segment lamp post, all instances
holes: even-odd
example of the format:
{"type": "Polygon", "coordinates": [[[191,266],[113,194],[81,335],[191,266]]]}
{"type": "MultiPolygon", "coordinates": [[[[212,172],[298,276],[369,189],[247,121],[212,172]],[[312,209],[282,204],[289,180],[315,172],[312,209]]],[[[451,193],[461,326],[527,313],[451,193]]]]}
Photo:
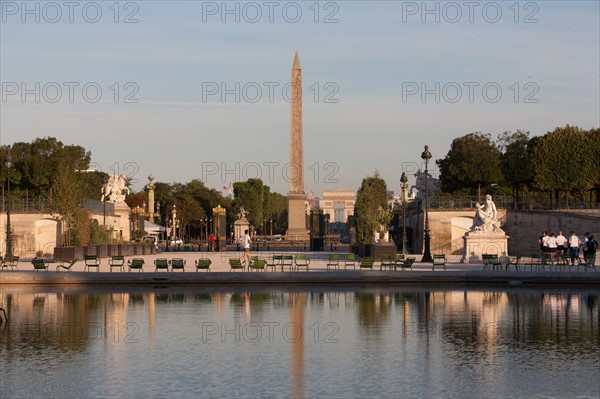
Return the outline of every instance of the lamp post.
{"type": "Polygon", "coordinates": [[[270,219],[270,234],[272,240],[273,232],[273,221],[274,220],[270,219]]]}
{"type": "Polygon", "coordinates": [[[176,206],[174,203],[172,210],[172,228],[171,237],[173,241],[175,240],[176,236],[176,227],[177,229],[176,222],[176,218],[177,214],[176,210],[176,206]]]}
{"type": "Polygon", "coordinates": [[[424,240],[424,252],[421,262],[432,262],[432,258],[430,250],[430,238],[429,219],[428,215],[429,207],[429,198],[428,175],[428,161],[432,158],[432,154],[430,153],[428,145],[425,145],[423,153],[422,152],[421,157],[425,162],[425,192],[426,190],[425,199],[425,217],[424,240]]]}
{"type": "Polygon", "coordinates": [[[266,219],[267,218],[263,219],[263,224],[262,228],[263,236],[263,241],[266,240],[266,219]]]}
{"type": "Polygon", "coordinates": [[[10,217],[11,207],[10,177],[10,171],[12,164],[11,156],[9,151],[7,151],[6,159],[5,159],[7,170],[7,212],[6,235],[6,254],[5,258],[8,262],[13,260],[12,233],[10,217]]]}
{"type": "Polygon", "coordinates": [[[402,244],[402,254],[406,255],[407,253],[406,227],[406,208],[408,200],[408,180],[405,172],[402,172],[401,179],[400,177],[401,185],[402,197],[403,217],[403,221],[402,244]]]}

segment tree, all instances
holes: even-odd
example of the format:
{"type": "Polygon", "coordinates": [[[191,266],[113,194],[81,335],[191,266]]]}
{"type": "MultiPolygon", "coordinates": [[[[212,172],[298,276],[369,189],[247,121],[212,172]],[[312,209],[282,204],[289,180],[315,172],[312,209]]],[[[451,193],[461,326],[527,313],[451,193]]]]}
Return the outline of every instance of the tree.
{"type": "Polygon", "coordinates": [[[71,245],[71,236],[70,231],[75,223],[82,206],[83,198],[80,181],[82,174],[78,173],[67,164],[58,164],[57,175],[53,180],[50,190],[50,194],[51,202],[49,203],[50,209],[55,215],[62,225],[63,237],[63,246],[67,246],[71,245]]]}
{"type": "Polygon", "coordinates": [[[373,236],[374,232],[379,230],[383,224],[386,228],[390,220],[389,212],[387,212],[387,187],[385,181],[376,174],[374,177],[367,177],[362,180],[362,184],[357,193],[354,211],[354,218],[358,242],[365,244],[374,244],[373,236]]]}
{"type": "Polygon", "coordinates": [[[67,169],[71,172],[87,170],[91,159],[91,153],[80,146],[74,145],[65,145],[54,137],[36,138],[32,143],[18,142],[13,144],[11,151],[14,164],[13,178],[15,182],[16,193],[27,190],[30,196],[48,197],[50,189],[58,177],[60,171],[67,169]]]}
{"type": "Polygon", "coordinates": [[[531,162],[529,132],[518,130],[515,132],[505,132],[498,136],[499,147],[501,154],[501,167],[505,182],[512,188],[513,194],[513,202],[517,203],[519,196],[519,192],[527,186],[531,186],[533,179],[533,174],[531,162]]]}
{"type": "Polygon", "coordinates": [[[491,139],[491,135],[475,132],[453,140],[451,147],[445,158],[437,160],[436,162],[440,170],[440,178],[443,191],[453,192],[465,188],[471,189],[471,196],[480,193],[481,187],[494,183],[499,184],[503,178],[500,166],[500,153],[491,139]]]}
{"type": "Polygon", "coordinates": [[[569,193],[581,196],[582,192],[592,187],[595,173],[585,172],[593,170],[597,173],[598,165],[597,157],[594,162],[592,154],[592,148],[589,142],[591,136],[578,127],[566,125],[565,127],[559,127],[540,138],[533,147],[532,162],[534,174],[534,184],[537,189],[550,192],[558,202],[559,193],[563,192],[566,197],[569,193]]]}
{"type": "Polygon", "coordinates": [[[247,217],[250,224],[255,227],[262,226],[263,222],[266,217],[270,187],[264,185],[261,179],[253,178],[248,180],[245,182],[237,182],[233,184],[234,194],[234,200],[232,206],[232,211],[233,215],[237,215],[242,207],[249,213],[247,217]]]}

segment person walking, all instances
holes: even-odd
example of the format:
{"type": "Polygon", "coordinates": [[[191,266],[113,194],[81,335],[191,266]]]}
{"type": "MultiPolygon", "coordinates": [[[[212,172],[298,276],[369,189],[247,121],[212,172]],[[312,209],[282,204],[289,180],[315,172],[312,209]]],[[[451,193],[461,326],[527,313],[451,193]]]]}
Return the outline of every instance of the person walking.
{"type": "Polygon", "coordinates": [[[586,232],[582,238],[580,240],[580,244],[582,248],[582,252],[584,263],[584,265],[587,264],[587,243],[589,239],[590,233],[588,232],[586,232]]]}
{"type": "Polygon", "coordinates": [[[215,238],[214,234],[211,233],[209,237],[209,251],[212,252],[214,251],[215,238]]]}
{"type": "Polygon", "coordinates": [[[557,252],[557,240],[555,236],[555,233],[550,233],[550,236],[546,239],[547,244],[548,252],[550,256],[550,265],[554,264],[555,258],[555,256],[557,252]]]}
{"type": "Polygon", "coordinates": [[[595,263],[596,251],[598,247],[598,242],[595,240],[594,235],[590,235],[587,240],[586,245],[587,248],[585,260],[586,260],[586,268],[589,267],[594,267],[595,269],[595,263]]]}
{"type": "Polygon", "coordinates": [[[580,265],[579,254],[579,250],[580,242],[579,238],[575,233],[574,231],[571,231],[570,235],[569,244],[569,253],[571,261],[571,265],[574,266],[575,259],[576,260],[578,261],[578,266],[580,265]]]}
{"type": "Polygon", "coordinates": [[[567,243],[568,245],[568,241],[564,235],[562,230],[561,229],[556,237],[557,249],[557,253],[559,256],[564,253],[565,255],[567,252],[568,248],[567,243]]]}
{"type": "Polygon", "coordinates": [[[249,230],[245,229],[244,234],[240,239],[242,245],[244,250],[244,254],[243,255],[240,259],[243,265],[245,260],[247,266],[250,260],[250,246],[252,242],[252,241],[249,235],[249,230]]]}

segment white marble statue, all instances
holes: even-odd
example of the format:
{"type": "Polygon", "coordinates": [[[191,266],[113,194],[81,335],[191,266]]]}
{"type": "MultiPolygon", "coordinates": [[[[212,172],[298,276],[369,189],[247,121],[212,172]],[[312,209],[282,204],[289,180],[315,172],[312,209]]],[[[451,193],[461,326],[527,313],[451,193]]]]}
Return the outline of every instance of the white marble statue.
{"type": "Polygon", "coordinates": [[[470,231],[474,232],[487,233],[491,232],[496,233],[503,232],[497,219],[497,210],[495,204],[492,199],[491,195],[487,194],[485,203],[482,205],[477,202],[475,217],[472,225],[470,231]]]}
{"type": "Polygon", "coordinates": [[[124,175],[115,173],[110,176],[102,188],[102,192],[101,201],[108,199],[109,202],[116,203],[120,203],[124,202],[126,195],[130,193],[129,189],[126,185],[126,179],[124,175]]]}
{"type": "Polygon", "coordinates": [[[245,207],[241,206],[239,212],[237,216],[237,220],[246,220],[247,218],[248,212],[243,208],[245,207]]]}

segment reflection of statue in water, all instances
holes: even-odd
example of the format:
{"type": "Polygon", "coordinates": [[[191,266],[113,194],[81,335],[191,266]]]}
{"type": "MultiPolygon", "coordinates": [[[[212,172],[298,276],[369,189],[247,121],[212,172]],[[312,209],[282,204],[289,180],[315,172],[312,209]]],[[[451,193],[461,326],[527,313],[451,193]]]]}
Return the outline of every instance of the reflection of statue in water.
{"type": "Polygon", "coordinates": [[[122,174],[118,175],[115,173],[109,177],[107,181],[102,188],[102,194],[101,201],[104,201],[107,197],[109,202],[116,203],[124,202],[126,195],[130,193],[129,189],[126,185],[126,178],[122,174]]]}
{"type": "Polygon", "coordinates": [[[470,230],[474,232],[503,232],[497,219],[497,210],[495,204],[492,199],[491,195],[487,194],[486,197],[486,201],[484,205],[476,204],[476,211],[474,221],[472,226],[470,230]]]}

